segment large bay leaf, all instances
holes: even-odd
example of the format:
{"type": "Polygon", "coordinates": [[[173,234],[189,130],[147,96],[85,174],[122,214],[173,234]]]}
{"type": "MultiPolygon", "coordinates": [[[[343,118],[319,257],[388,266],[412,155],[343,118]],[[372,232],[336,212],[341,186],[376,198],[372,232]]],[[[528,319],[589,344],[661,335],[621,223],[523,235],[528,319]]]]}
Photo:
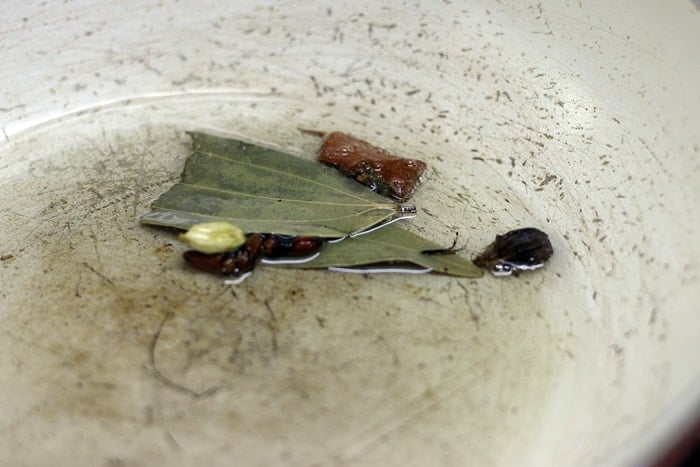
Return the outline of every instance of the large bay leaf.
{"type": "Polygon", "coordinates": [[[307,160],[277,151],[236,140],[192,131],[193,152],[187,161],[181,180],[153,203],[152,210],[141,217],[141,223],[186,229],[199,222],[222,221],[234,224],[247,232],[256,232],[329,237],[338,237],[362,230],[396,216],[401,207],[332,169],[314,161],[307,160]]]}
{"type": "Polygon", "coordinates": [[[422,251],[438,250],[444,247],[419,236],[395,225],[390,225],[367,234],[348,238],[339,242],[324,244],[318,257],[311,261],[300,264],[295,264],[291,267],[306,268],[354,267],[376,265],[396,264],[413,265],[425,268],[432,268],[433,272],[464,277],[479,277],[483,276],[483,270],[458,254],[426,254],[422,251]]]}

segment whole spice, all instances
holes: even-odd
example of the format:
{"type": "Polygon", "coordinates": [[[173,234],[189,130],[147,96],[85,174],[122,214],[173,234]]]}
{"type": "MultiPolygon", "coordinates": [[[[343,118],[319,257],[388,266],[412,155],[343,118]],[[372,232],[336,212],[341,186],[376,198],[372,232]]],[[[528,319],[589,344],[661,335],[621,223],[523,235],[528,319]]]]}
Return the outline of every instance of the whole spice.
{"type": "Polygon", "coordinates": [[[337,169],[345,175],[354,178],[374,191],[402,202],[407,200],[415,188],[426,168],[425,162],[414,159],[407,159],[396,156],[383,149],[374,146],[353,136],[338,132],[333,132],[326,137],[320,150],[319,158],[321,162],[337,169]]]}
{"type": "Polygon", "coordinates": [[[183,255],[184,260],[194,267],[204,271],[227,275],[238,276],[253,270],[261,256],[269,258],[292,257],[297,258],[312,255],[320,249],[323,243],[323,239],[316,237],[291,236],[255,233],[249,235],[243,245],[234,250],[220,253],[208,254],[193,250],[186,251],[183,255]]]}
{"type": "Polygon", "coordinates": [[[548,237],[545,233],[535,228],[524,228],[510,231],[502,235],[497,235],[494,241],[488,247],[472,261],[475,265],[485,268],[497,276],[518,275],[520,271],[534,270],[543,266],[553,254],[553,249],[548,237]]]}

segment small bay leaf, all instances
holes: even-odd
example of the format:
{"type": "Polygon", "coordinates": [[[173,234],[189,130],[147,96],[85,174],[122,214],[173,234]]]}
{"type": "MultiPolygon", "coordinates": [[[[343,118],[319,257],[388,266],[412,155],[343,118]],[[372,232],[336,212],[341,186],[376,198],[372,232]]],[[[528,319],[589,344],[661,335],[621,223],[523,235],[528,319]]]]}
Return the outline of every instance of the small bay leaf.
{"type": "Polygon", "coordinates": [[[197,223],[219,221],[235,224],[248,233],[255,232],[328,237],[339,237],[368,228],[397,216],[402,207],[343,176],[336,171],[317,162],[303,159],[271,149],[235,140],[192,131],[193,152],[186,163],[181,180],[152,204],[152,210],[141,217],[141,223],[187,229],[197,223]]]}
{"type": "Polygon", "coordinates": [[[326,243],[322,248],[318,257],[311,261],[299,264],[295,264],[289,267],[304,268],[355,267],[388,264],[395,265],[411,265],[426,268],[432,268],[433,272],[463,277],[479,277],[483,276],[483,270],[467,259],[457,254],[450,254],[434,255],[421,253],[427,250],[437,250],[443,247],[395,225],[391,225],[372,232],[333,243],[326,243]]]}

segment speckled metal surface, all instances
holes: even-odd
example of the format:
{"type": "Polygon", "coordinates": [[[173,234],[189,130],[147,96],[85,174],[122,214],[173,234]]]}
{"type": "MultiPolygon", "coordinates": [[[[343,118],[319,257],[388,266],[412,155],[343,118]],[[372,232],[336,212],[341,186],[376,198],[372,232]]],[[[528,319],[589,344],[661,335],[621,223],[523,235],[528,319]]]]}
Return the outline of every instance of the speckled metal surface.
{"type": "Polygon", "coordinates": [[[0,458],[14,465],[562,465],[631,465],[648,459],[688,422],[700,388],[697,231],[700,226],[700,96],[699,15],[691,2],[537,2],[506,5],[498,1],[454,2],[159,2],[134,1],[112,5],[86,0],[64,3],[9,5],[3,13],[0,119],[0,280],[2,284],[0,358],[0,458]],[[410,228],[449,246],[457,230],[473,252],[488,244],[496,233],[532,225],[548,232],[556,254],[543,270],[517,278],[465,280],[436,276],[362,276],[263,268],[235,289],[184,267],[173,235],[137,224],[150,202],[176,180],[189,150],[184,130],[199,129],[235,135],[313,157],[319,141],[296,131],[298,127],[346,131],[399,154],[427,161],[430,169],[413,199],[422,210],[410,228]]]}

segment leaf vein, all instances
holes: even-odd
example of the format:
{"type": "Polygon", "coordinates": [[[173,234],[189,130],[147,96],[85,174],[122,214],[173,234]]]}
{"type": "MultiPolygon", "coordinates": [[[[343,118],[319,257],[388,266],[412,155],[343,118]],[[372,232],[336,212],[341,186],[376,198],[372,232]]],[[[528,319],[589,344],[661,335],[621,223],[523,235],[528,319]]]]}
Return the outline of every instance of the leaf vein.
{"type": "Polygon", "coordinates": [[[275,201],[280,201],[294,203],[322,205],[355,207],[370,206],[374,209],[379,209],[396,211],[396,205],[391,203],[384,204],[372,203],[366,201],[362,203],[346,203],[325,201],[309,200],[304,200],[267,196],[254,194],[231,190],[209,187],[204,185],[180,182],[180,185],[187,186],[202,190],[236,195],[256,199],[263,199],[275,201]]]}
{"type": "Polygon", "coordinates": [[[325,189],[339,193],[368,203],[369,201],[358,195],[306,177],[272,168],[245,162],[238,160],[229,158],[213,153],[201,150],[197,151],[201,154],[235,164],[238,164],[273,173],[286,177],[295,178],[307,183],[312,183],[325,189]]]}

